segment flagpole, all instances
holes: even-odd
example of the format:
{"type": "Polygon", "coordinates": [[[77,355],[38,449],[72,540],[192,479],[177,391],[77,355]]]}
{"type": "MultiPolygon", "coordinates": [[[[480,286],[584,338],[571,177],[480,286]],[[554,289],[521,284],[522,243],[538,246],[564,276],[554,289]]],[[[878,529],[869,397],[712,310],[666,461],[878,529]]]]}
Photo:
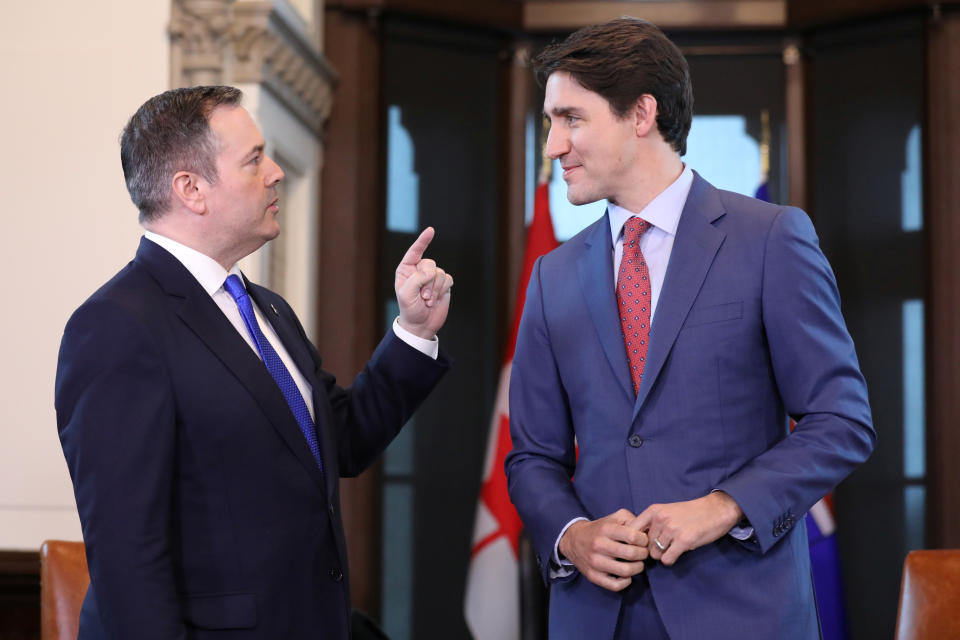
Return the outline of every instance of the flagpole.
{"type": "Polygon", "coordinates": [[[769,110],[765,108],[761,112],[761,143],[760,147],[761,155],[761,165],[762,177],[765,182],[768,179],[770,164],[771,132],[769,110]]]}
{"type": "Polygon", "coordinates": [[[765,201],[770,201],[769,190],[769,174],[770,164],[771,134],[769,110],[765,108],[761,110],[761,128],[760,151],[761,172],[759,185],[755,193],[755,198],[765,201]]]}
{"type": "Polygon", "coordinates": [[[550,129],[550,121],[548,117],[544,116],[542,121],[540,145],[541,151],[541,164],[537,185],[548,184],[552,177],[553,160],[547,154],[547,141],[550,129]]]}

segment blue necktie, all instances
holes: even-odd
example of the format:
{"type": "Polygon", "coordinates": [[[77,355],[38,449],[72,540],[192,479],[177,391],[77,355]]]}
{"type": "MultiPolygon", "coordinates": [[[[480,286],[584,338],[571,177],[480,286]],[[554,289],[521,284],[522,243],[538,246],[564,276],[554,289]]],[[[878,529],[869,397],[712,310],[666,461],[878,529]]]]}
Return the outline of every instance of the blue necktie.
{"type": "Polygon", "coordinates": [[[278,385],[304,435],[319,468],[323,468],[320,455],[314,422],[299,389],[282,360],[273,347],[263,334],[257,322],[253,307],[246,289],[238,276],[233,274],[228,276],[223,287],[235,300],[245,324],[267,369],[278,385]]]}

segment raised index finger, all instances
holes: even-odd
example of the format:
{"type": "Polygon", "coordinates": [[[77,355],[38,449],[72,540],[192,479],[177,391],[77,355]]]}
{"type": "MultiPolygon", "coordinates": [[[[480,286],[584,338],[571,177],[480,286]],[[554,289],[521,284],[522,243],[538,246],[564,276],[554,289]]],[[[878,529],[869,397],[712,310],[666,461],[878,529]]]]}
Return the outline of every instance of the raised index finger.
{"type": "Polygon", "coordinates": [[[406,252],[400,264],[404,264],[414,266],[419,262],[428,246],[432,240],[435,232],[433,227],[427,227],[410,247],[406,252]]]}

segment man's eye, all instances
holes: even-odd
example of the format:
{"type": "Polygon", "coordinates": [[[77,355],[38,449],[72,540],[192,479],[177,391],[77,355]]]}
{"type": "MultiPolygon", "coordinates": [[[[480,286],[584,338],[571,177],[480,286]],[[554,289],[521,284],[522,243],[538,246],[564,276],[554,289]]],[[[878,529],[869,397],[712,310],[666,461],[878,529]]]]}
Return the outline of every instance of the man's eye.
{"type": "Polygon", "coordinates": [[[259,155],[255,156],[251,159],[252,164],[259,164],[261,160],[261,156],[259,155]]]}
{"type": "Polygon", "coordinates": [[[568,115],[567,117],[566,115],[566,121],[568,125],[573,125],[580,119],[575,116],[568,115]]]}

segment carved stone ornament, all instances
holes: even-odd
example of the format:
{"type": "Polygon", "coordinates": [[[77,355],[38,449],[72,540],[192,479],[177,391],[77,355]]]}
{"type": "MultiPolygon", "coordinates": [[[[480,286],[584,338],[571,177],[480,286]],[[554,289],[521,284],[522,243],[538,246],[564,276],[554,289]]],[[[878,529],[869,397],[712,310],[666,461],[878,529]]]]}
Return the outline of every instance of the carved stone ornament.
{"type": "Polygon", "coordinates": [[[170,31],[171,41],[171,85],[175,87],[205,84],[228,84],[259,83],[281,100],[306,126],[319,136],[332,107],[332,88],[336,80],[336,74],[320,52],[285,15],[290,12],[278,11],[272,0],[172,0],[170,31]]]}

